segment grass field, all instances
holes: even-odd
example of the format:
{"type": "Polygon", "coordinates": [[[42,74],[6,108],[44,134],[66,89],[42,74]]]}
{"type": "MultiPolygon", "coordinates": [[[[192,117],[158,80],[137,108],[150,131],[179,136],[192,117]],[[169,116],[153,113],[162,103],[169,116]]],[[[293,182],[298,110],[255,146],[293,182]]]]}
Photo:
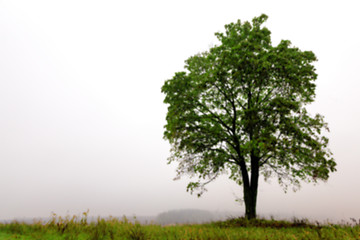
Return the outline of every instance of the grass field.
{"type": "Polygon", "coordinates": [[[266,220],[262,219],[249,221],[243,218],[231,219],[226,221],[204,224],[161,226],[156,224],[142,225],[136,222],[130,222],[126,218],[118,219],[110,217],[106,219],[98,218],[96,222],[88,222],[87,213],[83,213],[83,216],[61,217],[54,215],[52,219],[47,222],[35,221],[31,224],[27,224],[14,221],[10,223],[0,224],[0,239],[27,239],[72,240],[78,239],[83,240],[129,239],[130,240],[153,239],[167,239],[190,240],[200,239],[207,240],[236,239],[257,239],[261,240],[278,239],[306,239],[310,240],[317,239],[360,239],[360,223],[341,225],[327,224],[329,225],[311,224],[304,220],[284,221],[266,220]]]}

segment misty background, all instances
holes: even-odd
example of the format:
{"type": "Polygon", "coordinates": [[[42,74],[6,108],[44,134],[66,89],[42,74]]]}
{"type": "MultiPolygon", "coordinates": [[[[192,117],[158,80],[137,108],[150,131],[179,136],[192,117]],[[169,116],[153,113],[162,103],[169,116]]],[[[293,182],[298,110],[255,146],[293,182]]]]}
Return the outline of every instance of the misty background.
{"type": "Polygon", "coordinates": [[[318,75],[316,101],[308,107],[310,112],[324,115],[331,131],[328,135],[338,171],[331,175],[327,183],[303,184],[301,190],[295,193],[290,190],[285,194],[274,178],[268,183],[260,182],[258,198],[258,214],[262,215],[306,217],[312,219],[346,220],[351,217],[360,218],[360,150],[359,146],[360,122],[359,94],[360,86],[359,68],[360,44],[358,1],[337,1],[172,1],[10,1],[0,0],[0,219],[47,217],[53,212],[59,215],[78,214],[89,209],[90,215],[111,216],[133,215],[152,216],[174,209],[198,209],[212,211],[244,212],[244,206],[234,200],[242,197],[242,188],[224,176],[208,185],[208,192],[199,198],[186,192],[187,177],[174,182],[176,164],[166,165],[170,145],[162,139],[167,109],[160,91],[162,84],[183,68],[185,59],[216,44],[215,32],[224,31],[224,25],[239,20],[245,21],[264,13],[270,17],[265,24],[272,33],[273,45],[286,38],[302,50],[312,50],[319,59],[315,64],[318,75]]]}

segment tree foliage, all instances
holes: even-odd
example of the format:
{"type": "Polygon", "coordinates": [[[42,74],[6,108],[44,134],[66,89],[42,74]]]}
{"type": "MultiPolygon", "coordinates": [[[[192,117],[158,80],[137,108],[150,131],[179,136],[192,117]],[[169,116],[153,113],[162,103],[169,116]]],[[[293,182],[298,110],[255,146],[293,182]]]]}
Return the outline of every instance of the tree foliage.
{"type": "Polygon", "coordinates": [[[220,43],[207,51],[193,56],[186,60],[185,71],[175,73],[173,77],[165,82],[162,88],[168,108],[164,136],[172,146],[169,162],[178,161],[177,176],[185,174],[198,177],[198,181],[188,183],[188,191],[200,190],[199,195],[205,190],[204,186],[220,174],[228,172],[231,179],[244,187],[245,204],[247,209],[247,201],[256,201],[259,173],[267,179],[275,175],[280,183],[286,189],[289,185],[300,187],[300,180],[309,182],[328,179],[329,173],[335,171],[336,164],[328,147],[328,138],[322,135],[324,130],[329,130],[323,116],[318,114],[311,116],[304,106],[314,101],[317,74],[312,63],[317,60],[313,52],[301,50],[292,46],[290,41],[282,40],[276,47],[271,44],[270,30],[262,26],[267,18],[266,14],[253,18],[252,23],[239,21],[225,25],[225,33],[215,33],[220,43]]]}

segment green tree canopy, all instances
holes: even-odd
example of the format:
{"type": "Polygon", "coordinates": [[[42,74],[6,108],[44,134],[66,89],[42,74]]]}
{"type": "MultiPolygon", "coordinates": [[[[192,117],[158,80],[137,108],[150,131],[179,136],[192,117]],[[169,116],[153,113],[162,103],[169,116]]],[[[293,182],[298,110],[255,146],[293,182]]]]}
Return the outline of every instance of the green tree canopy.
{"type": "Polygon", "coordinates": [[[188,183],[188,191],[199,190],[199,196],[205,190],[204,186],[228,170],[230,178],[243,187],[246,217],[251,218],[256,217],[256,204],[259,174],[266,178],[276,176],[280,184],[285,188],[290,185],[300,187],[300,180],[309,182],[328,179],[329,173],[335,171],[336,164],[328,147],[328,138],[322,135],[323,130],[329,130],[322,115],[311,116],[306,110],[305,106],[314,101],[317,74],[312,63],[317,59],[312,51],[303,51],[291,45],[290,41],[284,39],[276,46],[272,46],[270,32],[263,24],[267,18],[266,14],[253,18],[252,23],[239,21],[225,25],[225,32],[215,34],[221,43],[205,52],[192,56],[186,60],[185,71],[175,73],[173,77],[165,82],[162,88],[168,108],[164,136],[170,143],[172,147],[169,163],[175,161],[179,162],[177,173],[178,177],[184,174],[198,177],[198,181],[188,183]]]}

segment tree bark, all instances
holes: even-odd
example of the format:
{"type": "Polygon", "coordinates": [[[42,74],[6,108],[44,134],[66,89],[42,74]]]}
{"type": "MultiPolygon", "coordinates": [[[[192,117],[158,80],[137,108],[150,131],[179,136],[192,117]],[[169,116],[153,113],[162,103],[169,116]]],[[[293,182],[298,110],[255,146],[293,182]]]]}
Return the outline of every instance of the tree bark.
{"type": "Polygon", "coordinates": [[[245,211],[245,217],[248,219],[255,219],[256,217],[256,211],[257,193],[257,185],[256,188],[253,186],[245,187],[244,185],[244,193],[245,211]]]}
{"type": "MultiPolygon", "coordinates": [[[[259,158],[257,157],[252,153],[251,156],[251,180],[244,181],[244,189],[243,187],[244,192],[245,212],[245,217],[248,219],[255,219],[256,217],[256,212],[257,196],[258,190],[259,168],[259,158]]],[[[249,179],[248,174],[245,178],[249,179]]]]}

